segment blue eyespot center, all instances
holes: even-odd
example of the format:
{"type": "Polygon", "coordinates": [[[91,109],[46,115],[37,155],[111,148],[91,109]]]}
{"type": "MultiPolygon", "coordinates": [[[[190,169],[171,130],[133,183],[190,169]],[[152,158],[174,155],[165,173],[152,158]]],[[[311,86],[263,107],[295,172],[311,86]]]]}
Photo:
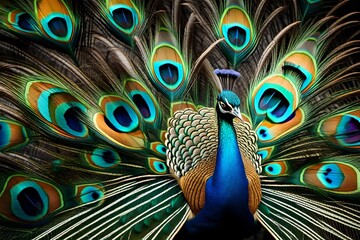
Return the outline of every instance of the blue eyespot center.
{"type": "Polygon", "coordinates": [[[242,28],[238,26],[233,26],[235,27],[230,27],[228,30],[228,38],[229,40],[234,46],[239,47],[243,46],[246,42],[246,31],[242,28]]]}
{"type": "Polygon", "coordinates": [[[92,153],[91,156],[91,160],[93,164],[95,164],[96,167],[107,168],[112,167],[119,163],[121,159],[117,152],[114,151],[109,149],[100,148],[96,148],[92,153]]]}
{"type": "Polygon", "coordinates": [[[274,163],[267,165],[265,168],[265,172],[270,175],[275,176],[281,174],[281,173],[283,169],[283,167],[278,163],[274,163]]]}
{"type": "Polygon", "coordinates": [[[259,132],[261,136],[266,137],[267,133],[266,135],[266,130],[265,129],[261,129],[259,132]]]}
{"type": "Polygon", "coordinates": [[[166,154],[166,149],[164,145],[161,144],[157,146],[156,149],[157,149],[159,153],[166,154]]]}
{"type": "Polygon", "coordinates": [[[338,140],[343,141],[346,145],[355,146],[360,144],[360,118],[350,115],[344,115],[341,120],[339,125],[337,129],[337,134],[336,136],[338,140]]]}
{"type": "Polygon", "coordinates": [[[265,91],[260,99],[259,105],[260,109],[264,110],[268,109],[271,110],[271,114],[275,116],[277,118],[279,118],[285,114],[288,109],[290,105],[289,103],[280,92],[274,89],[267,89],[265,91]]]}
{"type": "Polygon", "coordinates": [[[81,195],[80,200],[81,198],[82,203],[87,203],[91,202],[96,201],[102,198],[104,195],[103,191],[102,191],[98,188],[94,186],[87,186],[81,191],[81,195]]]}
{"type": "Polygon", "coordinates": [[[92,192],[91,197],[94,199],[98,199],[100,196],[101,195],[97,192],[92,192]]]}
{"type": "Polygon", "coordinates": [[[116,156],[113,155],[115,154],[111,151],[107,150],[108,151],[105,151],[102,153],[103,159],[106,163],[112,164],[116,162],[117,160],[116,156]]]}
{"type": "Polygon", "coordinates": [[[223,24],[222,27],[223,36],[225,37],[226,42],[230,45],[233,50],[237,51],[241,51],[249,44],[251,36],[251,32],[249,28],[246,26],[242,24],[236,23],[230,23],[228,24],[223,24]]]}
{"type": "Polygon", "coordinates": [[[175,65],[167,63],[166,64],[162,64],[159,68],[160,73],[161,77],[166,83],[170,85],[175,85],[173,84],[177,83],[179,76],[178,68],[175,65]]]}
{"type": "Polygon", "coordinates": [[[58,37],[63,38],[65,38],[68,34],[68,30],[67,23],[65,19],[61,17],[54,17],[48,22],[48,26],[52,33],[58,37]]]}
{"type": "Polygon", "coordinates": [[[143,97],[139,94],[134,94],[132,97],[132,99],[139,110],[141,114],[144,118],[148,118],[151,117],[151,112],[148,105],[143,97]]]}
{"type": "Polygon", "coordinates": [[[321,167],[318,171],[317,176],[319,180],[326,188],[330,189],[334,189],[340,187],[345,178],[343,173],[337,164],[336,164],[330,163],[332,164],[326,164],[321,167]]]}
{"type": "Polygon", "coordinates": [[[161,173],[166,171],[167,170],[166,165],[162,162],[154,162],[154,166],[157,171],[161,173]]]}
{"type": "Polygon", "coordinates": [[[33,21],[28,13],[22,13],[18,15],[17,23],[20,28],[27,31],[34,31],[34,28],[32,23],[33,21]]]}
{"type": "Polygon", "coordinates": [[[11,188],[10,193],[12,201],[11,202],[11,208],[14,215],[19,218],[23,220],[30,221],[35,221],[40,219],[44,217],[48,213],[49,207],[49,200],[48,196],[44,190],[40,185],[33,181],[23,181],[16,185],[11,188]]]}
{"type": "Polygon", "coordinates": [[[124,106],[118,106],[114,111],[114,116],[117,121],[123,126],[125,127],[129,127],[131,125],[132,121],[132,120],[128,112],[125,108],[124,106]]]}
{"type": "Polygon", "coordinates": [[[71,107],[65,112],[64,117],[68,126],[73,130],[77,132],[82,132],[84,129],[84,127],[80,120],[79,115],[81,111],[82,110],[78,107],[71,107]]]}
{"type": "Polygon", "coordinates": [[[123,8],[118,8],[112,11],[112,16],[115,22],[121,27],[127,30],[131,29],[132,28],[134,23],[133,14],[129,9],[123,8]]]}
{"type": "Polygon", "coordinates": [[[33,217],[37,216],[42,213],[44,208],[44,204],[41,197],[36,189],[32,187],[27,187],[22,190],[17,196],[17,201],[18,201],[21,208],[24,212],[26,214],[33,217]]]}
{"type": "Polygon", "coordinates": [[[260,126],[257,130],[256,132],[258,136],[260,141],[264,141],[271,140],[273,137],[270,132],[269,128],[268,128],[264,126],[260,126]]]}

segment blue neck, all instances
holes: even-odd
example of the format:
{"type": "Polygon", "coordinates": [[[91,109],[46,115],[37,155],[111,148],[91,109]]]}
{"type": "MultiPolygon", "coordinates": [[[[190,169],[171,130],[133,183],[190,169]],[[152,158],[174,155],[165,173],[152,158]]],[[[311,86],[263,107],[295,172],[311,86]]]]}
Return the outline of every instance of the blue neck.
{"type": "Polygon", "coordinates": [[[225,204],[240,206],[243,206],[247,208],[248,204],[248,180],[247,180],[244,167],[243,162],[238,145],[236,133],[231,119],[224,119],[220,117],[218,119],[219,130],[218,137],[218,146],[215,170],[213,176],[210,178],[209,190],[213,191],[222,196],[220,200],[225,204]]]}
{"type": "Polygon", "coordinates": [[[253,233],[254,227],[254,219],[248,207],[248,181],[246,177],[244,166],[237,142],[236,133],[231,119],[218,117],[218,125],[219,131],[216,164],[213,176],[208,179],[206,183],[205,198],[205,204],[201,211],[193,219],[188,221],[182,231],[186,239],[204,239],[208,237],[212,239],[215,237],[224,237],[223,233],[234,233],[239,239],[253,233]]]}

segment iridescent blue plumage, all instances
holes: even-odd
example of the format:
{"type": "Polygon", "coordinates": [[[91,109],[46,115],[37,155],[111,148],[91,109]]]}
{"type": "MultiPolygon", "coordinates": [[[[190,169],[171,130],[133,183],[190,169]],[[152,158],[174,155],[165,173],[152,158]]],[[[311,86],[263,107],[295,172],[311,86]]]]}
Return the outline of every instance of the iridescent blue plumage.
{"type": "Polygon", "coordinates": [[[191,239],[208,238],[213,239],[228,236],[244,237],[253,234],[254,228],[254,218],[249,208],[248,180],[246,176],[243,160],[239,149],[237,136],[233,123],[233,119],[240,116],[239,114],[240,100],[234,92],[227,90],[223,90],[217,97],[218,102],[216,108],[218,123],[218,141],[215,170],[212,176],[207,180],[205,190],[205,203],[203,208],[195,217],[186,223],[182,234],[185,239],[191,239]]]}

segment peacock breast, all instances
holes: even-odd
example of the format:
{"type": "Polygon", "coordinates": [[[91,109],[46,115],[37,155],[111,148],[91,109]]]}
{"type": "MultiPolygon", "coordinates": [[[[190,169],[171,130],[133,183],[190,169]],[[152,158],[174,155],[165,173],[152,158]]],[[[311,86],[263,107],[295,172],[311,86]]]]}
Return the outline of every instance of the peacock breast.
{"type": "MultiPolygon", "coordinates": [[[[167,163],[171,171],[177,179],[185,197],[193,213],[197,215],[204,206],[205,202],[205,196],[206,182],[214,173],[216,162],[218,139],[218,134],[216,113],[214,108],[202,108],[197,111],[188,109],[177,111],[169,121],[169,126],[166,137],[167,155],[167,163]]],[[[251,126],[247,123],[239,120],[235,120],[234,125],[242,158],[248,183],[248,203],[250,212],[254,214],[260,202],[261,196],[261,190],[260,181],[258,173],[261,169],[259,169],[259,156],[257,155],[256,136],[255,132],[251,130],[251,126]]]]}
{"type": "MultiPolygon", "coordinates": [[[[215,167],[216,161],[216,150],[213,157],[200,162],[198,164],[195,168],[188,172],[187,174],[180,178],[179,183],[185,197],[191,209],[194,214],[198,214],[205,204],[206,183],[209,178],[213,175],[215,167]]],[[[251,161],[247,158],[245,154],[241,154],[244,155],[243,160],[246,175],[248,182],[248,207],[251,213],[254,214],[259,206],[261,199],[261,188],[260,179],[251,161]]]]}

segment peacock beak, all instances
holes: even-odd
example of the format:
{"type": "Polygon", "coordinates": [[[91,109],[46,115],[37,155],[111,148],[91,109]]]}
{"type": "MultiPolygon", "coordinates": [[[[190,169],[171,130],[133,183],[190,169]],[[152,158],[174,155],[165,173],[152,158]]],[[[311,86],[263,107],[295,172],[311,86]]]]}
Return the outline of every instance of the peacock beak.
{"type": "Polygon", "coordinates": [[[243,120],[240,110],[240,108],[238,107],[234,107],[232,111],[232,114],[236,117],[241,118],[239,119],[243,120]]]}

